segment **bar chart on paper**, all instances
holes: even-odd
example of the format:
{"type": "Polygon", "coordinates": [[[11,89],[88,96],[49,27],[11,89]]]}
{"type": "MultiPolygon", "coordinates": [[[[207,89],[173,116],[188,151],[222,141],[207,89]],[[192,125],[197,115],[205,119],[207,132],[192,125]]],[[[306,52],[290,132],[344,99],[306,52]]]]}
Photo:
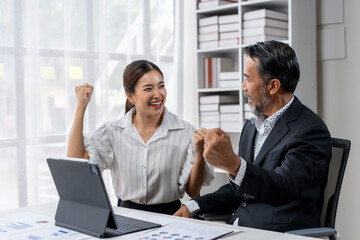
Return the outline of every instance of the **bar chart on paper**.
{"type": "Polygon", "coordinates": [[[62,228],[55,226],[53,219],[49,217],[31,213],[24,213],[20,214],[16,214],[9,216],[5,218],[0,217],[0,239],[15,240],[59,240],[64,239],[79,240],[87,238],[88,236],[74,231],[62,228]]]}
{"type": "Polygon", "coordinates": [[[7,227],[11,229],[18,230],[20,230],[29,228],[33,227],[31,225],[24,223],[17,221],[19,222],[13,223],[12,222],[7,225],[4,225],[7,227]]]}

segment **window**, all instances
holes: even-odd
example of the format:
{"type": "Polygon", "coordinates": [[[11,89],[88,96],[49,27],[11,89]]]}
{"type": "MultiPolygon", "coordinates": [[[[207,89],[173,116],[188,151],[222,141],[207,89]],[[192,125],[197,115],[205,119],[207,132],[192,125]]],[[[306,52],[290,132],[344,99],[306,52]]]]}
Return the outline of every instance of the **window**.
{"type": "MultiPolygon", "coordinates": [[[[47,157],[64,157],[66,153],[66,143],[76,108],[76,100],[74,87],[88,81],[96,87],[85,117],[84,128],[85,133],[91,132],[102,123],[124,115],[125,94],[122,85],[122,72],[128,63],[137,59],[147,59],[154,62],[163,70],[166,83],[174,79],[173,70],[174,1],[164,0],[51,0],[28,1],[2,0],[0,4],[2,11],[0,18],[0,79],[0,160],[2,167],[0,171],[0,194],[7,197],[0,200],[0,210],[48,202],[58,198],[46,162],[47,157]]],[[[167,101],[172,107],[175,100],[169,96],[167,101]]],[[[108,188],[110,196],[113,191],[111,184],[108,188]]]]}

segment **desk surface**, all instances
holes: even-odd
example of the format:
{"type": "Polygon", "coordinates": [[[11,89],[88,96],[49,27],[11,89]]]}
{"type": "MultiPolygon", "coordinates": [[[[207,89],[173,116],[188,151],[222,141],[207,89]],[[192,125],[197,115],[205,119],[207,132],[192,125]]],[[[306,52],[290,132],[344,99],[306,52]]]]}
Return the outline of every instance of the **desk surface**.
{"type": "MultiPolygon", "coordinates": [[[[233,240],[238,239],[257,240],[261,240],[265,239],[270,240],[309,240],[314,238],[305,237],[288,234],[281,233],[270,231],[256,229],[243,227],[238,227],[231,225],[220,223],[204,221],[193,219],[185,219],[189,222],[194,221],[194,223],[199,224],[219,226],[238,231],[240,230],[242,232],[228,236],[220,238],[220,239],[233,240]]],[[[20,208],[7,211],[1,212],[2,217],[16,213],[26,212],[30,212],[40,214],[51,217],[54,217],[56,211],[57,203],[50,203],[48,204],[38,205],[24,208],[20,208]]],[[[139,214],[144,213],[140,211],[124,208],[114,207],[114,212],[117,214],[130,214],[135,212],[135,211],[139,214]]],[[[178,217],[146,212],[146,214],[154,215],[154,217],[169,218],[169,220],[178,219],[178,217]]],[[[116,237],[110,239],[129,239],[128,235],[116,237]]],[[[89,239],[98,239],[89,236],[88,240],[89,239]]],[[[179,219],[184,220],[184,217],[179,219]]]]}

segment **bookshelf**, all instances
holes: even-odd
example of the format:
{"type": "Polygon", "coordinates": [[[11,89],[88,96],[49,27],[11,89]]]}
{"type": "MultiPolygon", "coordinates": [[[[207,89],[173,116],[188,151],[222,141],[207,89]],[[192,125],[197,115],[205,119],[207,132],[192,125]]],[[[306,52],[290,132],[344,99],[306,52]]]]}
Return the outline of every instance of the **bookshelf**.
{"type": "MultiPolygon", "coordinates": [[[[251,0],[234,2],[217,6],[198,9],[199,0],[195,0],[197,27],[197,72],[197,88],[199,111],[199,127],[205,126],[202,121],[205,115],[211,114],[200,111],[201,107],[200,99],[204,96],[215,95],[236,95],[238,100],[236,104],[240,105],[240,118],[238,122],[239,128],[234,130],[231,124],[224,130],[230,135],[234,151],[237,153],[238,149],[238,142],[240,135],[240,130],[249,116],[248,112],[247,99],[243,97],[241,86],[243,78],[243,48],[249,44],[243,44],[243,28],[244,14],[264,9],[283,13],[287,14],[287,20],[283,20],[287,25],[286,36],[274,38],[272,39],[282,41],[293,47],[296,52],[300,64],[301,74],[300,80],[295,94],[301,101],[315,112],[317,112],[317,80],[316,39],[316,0],[251,0]],[[234,44],[225,46],[219,46],[219,44],[199,44],[204,42],[204,36],[199,37],[200,31],[199,29],[204,27],[208,18],[208,25],[214,24],[212,17],[218,16],[218,32],[221,28],[219,22],[220,17],[234,15],[232,18],[238,21],[238,44],[234,44]],[[237,86],[227,87],[219,87],[219,84],[214,87],[206,87],[209,74],[213,69],[210,70],[205,63],[208,58],[229,58],[233,59],[233,72],[239,72],[239,80],[237,86]]],[[[214,41],[214,34],[208,36],[214,41]]],[[[217,39],[220,39],[220,31],[217,39]]],[[[227,126],[224,122],[221,126],[227,126]]],[[[202,34],[206,30],[202,29],[202,34]]]]}

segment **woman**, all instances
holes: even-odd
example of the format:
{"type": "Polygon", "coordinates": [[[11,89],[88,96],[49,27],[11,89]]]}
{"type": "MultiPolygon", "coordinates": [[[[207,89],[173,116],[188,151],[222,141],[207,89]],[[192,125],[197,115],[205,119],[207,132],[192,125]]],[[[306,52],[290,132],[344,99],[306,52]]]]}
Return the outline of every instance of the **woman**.
{"type": "Polygon", "coordinates": [[[154,64],[145,60],[131,62],[125,69],[123,76],[123,85],[125,89],[127,99],[124,117],[104,124],[89,137],[83,137],[83,119],[86,108],[91,98],[94,87],[86,83],[75,88],[77,97],[77,108],[68,143],[68,157],[86,158],[98,164],[101,169],[110,169],[116,196],[122,200],[120,206],[173,215],[181,207],[180,199],[185,191],[191,197],[198,195],[203,184],[209,184],[214,177],[214,170],[203,160],[203,143],[204,129],[196,131],[193,126],[177,117],[165,108],[166,92],[162,71],[154,64]]]}

